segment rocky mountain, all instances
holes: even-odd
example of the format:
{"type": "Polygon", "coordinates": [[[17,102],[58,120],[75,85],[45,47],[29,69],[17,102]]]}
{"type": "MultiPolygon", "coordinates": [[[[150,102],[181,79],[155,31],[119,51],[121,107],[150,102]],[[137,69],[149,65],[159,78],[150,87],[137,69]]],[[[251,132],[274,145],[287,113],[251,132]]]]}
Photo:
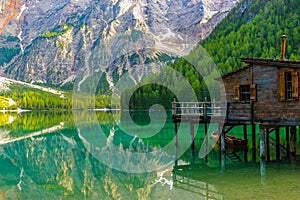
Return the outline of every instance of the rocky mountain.
{"type": "Polygon", "coordinates": [[[176,57],[188,54],[199,41],[207,36],[217,24],[239,0],[149,0],[44,0],[1,0],[0,5],[0,65],[2,65],[0,73],[5,73],[8,77],[28,82],[35,81],[44,83],[61,84],[73,81],[75,77],[85,80],[90,76],[104,72],[106,81],[111,87],[124,72],[128,72],[130,77],[137,82],[150,72],[157,72],[167,63],[172,62],[176,57]]]}

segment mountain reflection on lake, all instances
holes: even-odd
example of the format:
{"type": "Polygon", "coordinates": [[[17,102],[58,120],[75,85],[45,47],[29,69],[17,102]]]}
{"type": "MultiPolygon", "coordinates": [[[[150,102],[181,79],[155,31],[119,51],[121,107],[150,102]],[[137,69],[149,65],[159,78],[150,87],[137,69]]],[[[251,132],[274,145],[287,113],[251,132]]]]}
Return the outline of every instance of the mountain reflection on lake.
{"type": "MultiPolygon", "coordinates": [[[[120,119],[125,120],[120,112],[95,112],[98,122],[106,137],[102,139],[103,146],[94,146],[100,141],[96,133],[86,132],[81,128],[89,125],[84,123],[79,129],[75,124],[71,113],[28,112],[20,114],[0,114],[0,199],[152,199],[287,199],[300,199],[300,164],[295,161],[270,162],[266,164],[266,177],[260,177],[260,165],[251,161],[251,151],[246,152],[249,161],[236,163],[227,158],[225,169],[221,170],[218,149],[214,149],[208,156],[208,163],[203,159],[195,158],[195,165],[190,165],[190,150],[181,156],[178,162],[178,166],[174,166],[174,158],[171,152],[160,151],[158,150],[173,141],[173,124],[169,115],[161,131],[154,136],[147,138],[140,138],[125,133],[117,126],[120,119]],[[135,162],[126,162],[129,157],[135,153],[145,153],[154,152],[153,157],[144,157],[148,160],[135,160],[135,162]],[[118,161],[122,167],[140,169],[139,173],[129,173],[109,167],[118,161]],[[156,166],[157,170],[147,172],[147,165],[150,161],[152,166],[156,166]],[[96,155],[106,156],[107,161],[112,161],[104,164],[96,155]],[[114,145],[116,149],[112,150],[110,145],[114,145]]],[[[131,115],[135,122],[142,126],[150,124],[149,115],[145,112],[136,112],[131,115]]],[[[200,125],[196,137],[196,149],[198,152],[203,140],[203,129],[200,125]]],[[[181,124],[186,130],[186,138],[182,138],[183,142],[189,142],[189,127],[181,124]]],[[[82,112],[83,122],[88,121],[90,113],[82,112]]],[[[244,156],[244,152],[238,153],[238,155],[244,156]]],[[[271,151],[271,159],[275,152],[271,151]]],[[[237,135],[240,130],[236,130],[237,135]]]]}

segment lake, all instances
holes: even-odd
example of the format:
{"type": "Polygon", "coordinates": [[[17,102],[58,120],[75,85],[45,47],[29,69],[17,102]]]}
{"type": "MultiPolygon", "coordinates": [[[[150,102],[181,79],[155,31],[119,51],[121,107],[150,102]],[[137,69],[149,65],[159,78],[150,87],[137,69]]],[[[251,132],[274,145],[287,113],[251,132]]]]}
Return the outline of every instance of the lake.
{"type": "MultiPolygon", "coordinates": [[[[199,199],[300,199],[300,161],[290,160],[274,161],[266,162],[262,172],[259,160],[253,162],[251,150],[234,153],[243,160],[241,161],[232,159],[229,151],[226,158],[226,165],[222,167],[220,161],[220,154],[218,148],[212,148],[207,157],[207,162],[197,156],[203,141],[203,126],[197,127],[195,140],[196,152],[195,163],[191,165],[190,149],[189,126],[183,123],[179,125],[185,134],[179,137],[179,147],[182,153],[178,159],[178,165],[175,167],[174,148],[174,127],[170,114],[150,113],[151,119],[147,112],[91,112],[78,111],[73,113],[34,112],[20,113],[0,113],[0,199],[102,199],[199,199]],[[247,156],[247,163],[243,158],[247,156]]],[[[239,137],[243,136],[243,127],[236,127],[229,134],[239,137]]],[[[270,156],[272,161],[276,159],[275,149],[271,146],[270,156]]],[[[297,156],[300,152],[299,130],[297,130],[297,156]]],[[[285,145],[284,132],[280,132],[281,144],[285,145]]],[[[247,137],[251,139],[250,126],[247,137]]],[[[259,138],[257,137],[256,146],[259,147],[259,138]]],[[[259,159],[259,149],[257,149],[257,159],[259,159]]],[[[247,146],[251,146],[250,139],[247,146]]],[[[276,137],[272,133],[270,137],[276,137]]]]}

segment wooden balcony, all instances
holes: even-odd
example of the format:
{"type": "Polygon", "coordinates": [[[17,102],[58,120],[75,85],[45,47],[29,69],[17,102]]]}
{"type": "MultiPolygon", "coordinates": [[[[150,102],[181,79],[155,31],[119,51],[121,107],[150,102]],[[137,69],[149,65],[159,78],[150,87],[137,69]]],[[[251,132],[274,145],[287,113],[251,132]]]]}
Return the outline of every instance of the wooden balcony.
{"type": "Polygon", "coordinates": [[[208,123],[212,121],[217,121],[221,119],[225,119],[227,115],[226,109],[227,111],[227,106],[226,102],[222,101],[208,101],[206,100],[202,102],[175,102],[177,101],[172,102],[172,113],[173,121],[176,122],[184,121],[188,122],[201,123],[208,123]]]}

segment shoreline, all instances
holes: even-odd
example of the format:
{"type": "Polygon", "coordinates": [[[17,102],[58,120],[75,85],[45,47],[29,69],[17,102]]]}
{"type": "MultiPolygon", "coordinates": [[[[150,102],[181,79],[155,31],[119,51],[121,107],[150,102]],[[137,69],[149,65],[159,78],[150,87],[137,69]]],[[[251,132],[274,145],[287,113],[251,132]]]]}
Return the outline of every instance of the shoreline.
{"type": "Polygon", "coordinates": [[[23,109],[17,108],[19,109],[11,110],[0,110],[1,113],[14,113],[14,112],[18,113],[27,112],[31,112],[32,110],[23,109]]]}
{"type": "MultiPolygon", "coordinates": [[[[86,110],[89,111],[103,112],[116,111],[123,111],[140,112],[148,112],[150,111],[148,110],[143,110],[139,109],[135,110],[127,110],[106,108],[102,108],[86,109],[73,109],[67,110],[69,109],[59,110],[33,110],[23,109],[17,108],[19,109],[9,110],[0,110],[0,113],[14,113],[31,112],[36,111],[40,112],[55,111],[75,111],[73,110],[80,111],[86,110]]],[[[150,112],[155,112],[160,110],[151,110],[150,112]]],[[[169,111],[171,110],[166,110],[169,111]]]]}

